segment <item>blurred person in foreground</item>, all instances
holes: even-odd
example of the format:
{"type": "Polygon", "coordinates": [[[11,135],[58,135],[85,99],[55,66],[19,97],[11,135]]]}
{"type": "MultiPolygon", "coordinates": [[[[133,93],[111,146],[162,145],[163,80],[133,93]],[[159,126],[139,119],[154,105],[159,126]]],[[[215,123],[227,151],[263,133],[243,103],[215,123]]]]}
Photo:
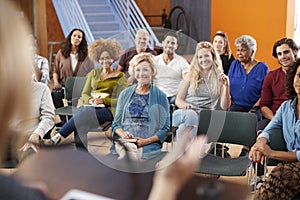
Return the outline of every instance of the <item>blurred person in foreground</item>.
{"type": "MultiPolygon", "coordinates": [[[[0,125],[1,129],[0,138],[0,145],[1,149],[0,158],[1,162],[3,162],[6,152],[9,139],[9,129],[10,121],[15,119],[16,117],[25,119],[30,112],[31,100],[30,102],[31,94],[31,89],[30,87],[32,71],[31,69],[33,57],[28,49],[30,45],[28,38],[29,28],[25,25],[29,23],[27,20],[21,20],[17,13],[17,9],[12,5],[11,1],[2,0],[0,8],[0,31],[1,29],[0,42],[2,46],[0,52],[1,56],[0,71],[0,87],[1,91],[0,106],[0,125]],[[15,58],[16,50],[18,50],[18,59],[15,58]]],[[[45,195],[41,191],[41,190],[23,186],[13,178],[5,175],[0,175],[0,199],[46,199],[45,195]]],[[[42,188],[43,183],[41,183],[38,188],[42,188]]],[[[27,185],[32,185],[28,181],[27,185]]]]}

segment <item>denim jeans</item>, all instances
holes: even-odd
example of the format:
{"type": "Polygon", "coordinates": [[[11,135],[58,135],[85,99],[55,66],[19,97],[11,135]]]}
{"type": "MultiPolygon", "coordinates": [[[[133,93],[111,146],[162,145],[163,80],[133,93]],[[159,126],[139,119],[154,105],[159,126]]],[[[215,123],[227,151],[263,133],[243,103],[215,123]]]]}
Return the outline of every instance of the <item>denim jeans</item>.
{"type": "Polygon", "coordinates": [[[193,127],[193,128],[190,133],[191,138],[194,138],[197,134],[197,130],[199,122],[199,117],[197,113],[194,110],[190,109],[185,110],[181,109],[178,109],[173,113],[172,126],[178,127],[177,131],[176,132],[177,137],[183,136],[181,134],[181,133],[185,128],[189,126],[193,127]]]}
{"type": "Polygon", "coordinates": [[[76,146],[77,148],[81,148],[85,150],[87,149],[87,133],[92,129],[97,128],[102,124],[107,121],[111,121],[113,120],[113,116],[111,112],[108,108],[95,107],[89,106],[85,106],[87,107],[81,107],[78,111],[68,122],[63,125],[59,132],[64,138],[68,136],[74,131],[75,141],[76,146]]]}
{"type": "MultiPolygon", "coordinates": [[[[56,109],[59,108],[64,107],[63,100],[62,100],[64,97],[64,89],[57,90],[53,89],[51,93],[52,98],[53,102],[54,105],[56,109]]],[[[60,115],[60,118],[63,125],[66,121],[66,116],[60,115]]]]}

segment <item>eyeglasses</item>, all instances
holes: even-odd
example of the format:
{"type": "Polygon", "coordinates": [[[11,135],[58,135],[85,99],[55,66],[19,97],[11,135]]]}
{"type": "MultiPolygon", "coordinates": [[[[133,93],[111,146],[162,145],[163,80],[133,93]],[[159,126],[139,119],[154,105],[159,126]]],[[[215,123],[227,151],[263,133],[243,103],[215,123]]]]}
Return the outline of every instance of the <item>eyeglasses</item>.
{"type": "Polygon", "coordinates": [[[105,57],[103,58],[99,58],[99,61],[105,62],[106,61],[111,61],[113,59],[109,57],[105,57]]]}

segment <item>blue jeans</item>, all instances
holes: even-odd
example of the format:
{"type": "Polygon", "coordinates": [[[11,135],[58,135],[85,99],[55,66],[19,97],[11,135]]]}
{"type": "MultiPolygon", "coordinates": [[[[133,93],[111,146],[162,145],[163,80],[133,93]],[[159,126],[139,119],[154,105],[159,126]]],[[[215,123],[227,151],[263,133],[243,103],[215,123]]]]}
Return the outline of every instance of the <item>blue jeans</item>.
{"type": "Polygon", "coordinates": [[[176,134],[178,137],[182,136],[181,133],[186,127],[193,127],[193,128],[190,133],[191,138],[192,138],[196,137],[197,133],[198,126],[199,122],[199,117],[197,113],[194,110],[190,109],[185,110],[181,109],[177,109],[173,114],[172,122],[172,126],[177,127],[178,127],[176,134]]]}
{"type": "Polygon", "coordinates": [[[65,138],[71,134],[74,130],[75,144],[77,148],[81,148],[85,150],[87,149],[87,133],[92,129],[97,128],[102,124],[107,121],[111,121],[113,120],[113,116],[111,112],[108,108],[96,108],[91,106],[87,106],[85,107],[81,107],[67,123],[65,123],[59,131],[60,134],[65,138]]]}

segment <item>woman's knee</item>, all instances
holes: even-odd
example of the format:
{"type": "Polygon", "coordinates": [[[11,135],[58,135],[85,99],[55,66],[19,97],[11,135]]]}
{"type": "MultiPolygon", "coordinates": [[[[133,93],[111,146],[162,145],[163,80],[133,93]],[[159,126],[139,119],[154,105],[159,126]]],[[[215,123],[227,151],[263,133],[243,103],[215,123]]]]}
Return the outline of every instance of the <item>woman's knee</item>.
{"type": "Polygon", "coordinates": [[[186,110],[185,121],[187,122],[185,122],[187,126],[198,126],[198,122],[199,118],[198,114],[193,110],[186,110]]]}

